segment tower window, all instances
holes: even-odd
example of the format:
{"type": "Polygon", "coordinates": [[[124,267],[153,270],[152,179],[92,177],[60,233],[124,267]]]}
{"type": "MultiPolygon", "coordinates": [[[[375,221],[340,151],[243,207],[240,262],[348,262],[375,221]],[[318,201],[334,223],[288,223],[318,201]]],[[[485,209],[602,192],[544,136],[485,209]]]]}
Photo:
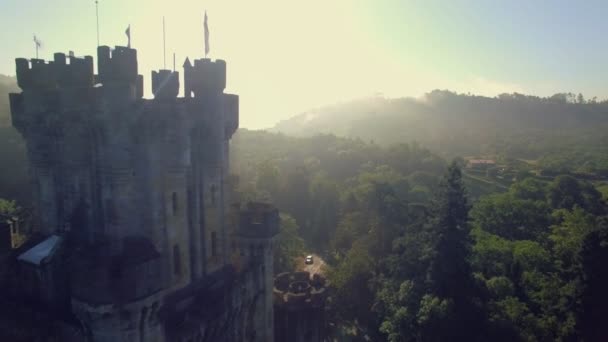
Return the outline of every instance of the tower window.
{"type": "Polygon", "coordinates": [[[216,256],[217,254],[217,239],[216,232],[211,232],[211,254],[212,256],[216,256]]]}
{"type": "Polygon", "coordinates": [[[174,217],[176,214],[177,216],[178,204],[178,200],[177,193],[175,192],[173,192],[172,197],[172,209],[174,217]]]}
{"type": "Polygon", "coordinates": [[[181,273],[181,257],[179,247],[178,245],[174,245],[173,250],[174,273],[176,275],[180,275],[181,273]]]}

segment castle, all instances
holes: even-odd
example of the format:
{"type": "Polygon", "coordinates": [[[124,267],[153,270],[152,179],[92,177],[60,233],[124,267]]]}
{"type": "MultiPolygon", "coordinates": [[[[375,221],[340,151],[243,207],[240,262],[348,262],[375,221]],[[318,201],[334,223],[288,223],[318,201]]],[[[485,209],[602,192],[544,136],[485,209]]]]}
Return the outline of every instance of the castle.
{"type": "Polygon", "coordinates": [[[93,57],[76,58],[57,52],[52,61],[16,59],[17,80],[22,93],[10,95],[12,122],[26,141],[38,216],[39,239],[24,245],[18,252],[12,291],[47,311],[58,323],[61,341],[129,342],[134,341],[273,341],[273,275],[272,246],[279,224],[278,210],[266,204],[235,205],[230,200],[229,141],[239,125],[239,96],[224,93],[226,82],[226,63],[222,60],[201,59],[184,62],[184,98],[178,98],[180,80],[178,72],[166,70],[151,73],[154,99],[143,99],[143,77],[138,74],[137,50],[131,48],[99,46],[97,52],[98,73],[94,74],[93,57]]]}

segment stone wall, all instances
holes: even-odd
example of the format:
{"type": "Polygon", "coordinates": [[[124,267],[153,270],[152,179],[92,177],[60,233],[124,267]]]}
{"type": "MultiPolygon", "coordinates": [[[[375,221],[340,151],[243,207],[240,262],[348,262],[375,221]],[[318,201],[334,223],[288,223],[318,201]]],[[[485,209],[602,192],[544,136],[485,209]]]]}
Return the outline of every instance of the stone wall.
{"type": "Polygon", "coordinates": [[[327,280],[318,274],[312,276],[307,272],[294,272],[292,273],[281,273],[275,277],[273,291],[274,303],[275,337],[277,341],[310,342],[319,342],[324,341],[326,336],[325,307],[327,296],[327,280]]]}

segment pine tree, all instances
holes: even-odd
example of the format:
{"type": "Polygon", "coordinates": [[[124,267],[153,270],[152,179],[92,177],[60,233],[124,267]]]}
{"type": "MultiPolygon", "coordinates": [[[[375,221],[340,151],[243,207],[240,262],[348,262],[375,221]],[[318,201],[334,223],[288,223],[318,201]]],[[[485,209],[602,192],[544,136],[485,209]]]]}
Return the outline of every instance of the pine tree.
{"type": "Polygon", "coordinates": [[[468,215],[469,207],[461,177],[461,172],[456,163],[452,163],[449,167],[440,187],[434,204],[435,216],[433,224],[433,229],[435,236],[435,254],[430,273],[431,289],[434,294],[443,298],[456,299],[462,297],[462,293],[468,293],[472,280],[469,259],[471,251],[471,244],[470,231],[468,223],[468,215]]]}
{"type": "Polygon", "coordinates": [[[477,291],[470,264],[471,247],[472,243],[468,221],[468,214],[470,207],[468,203],[460,169],[456,163],[452,162],[440,186],[434,205],[434,219],[431,224],[434,237],[434,253],[428,275],[429,292],[434,296],[449,303],[449,313],[443,318],[440,340],[465,340],[470,341],[477,340],[481,329],[483,329],[483,316],[478,308],[474,303],[477,291]]]}
{"type": "Polygon", "coordinates": [[[604,218],[599,225],[599,229],[590,233],[584,241],[579,255],[582,265],[582,270],[583,290],[581,296],[581,308],[579,316],[579,330],[581,335],[585,341],[606,341],[608,338],[608,328],[605,323],[608,312],[608,269],[606,265],[608,262],[608,219],[604,218]]]}

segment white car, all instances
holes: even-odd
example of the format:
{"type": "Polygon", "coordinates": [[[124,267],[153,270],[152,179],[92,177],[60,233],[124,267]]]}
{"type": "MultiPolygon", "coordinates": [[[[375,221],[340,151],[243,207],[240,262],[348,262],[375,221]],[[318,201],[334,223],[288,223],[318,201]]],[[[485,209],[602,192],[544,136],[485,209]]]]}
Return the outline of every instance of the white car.
{"type": "Polygon", "coordinates": [[[310,265],[314,263],[313,258],[313,256],[311,255],[307,255],[309,256],[306,256],[305,260],[305,264],[310,265]]]}

